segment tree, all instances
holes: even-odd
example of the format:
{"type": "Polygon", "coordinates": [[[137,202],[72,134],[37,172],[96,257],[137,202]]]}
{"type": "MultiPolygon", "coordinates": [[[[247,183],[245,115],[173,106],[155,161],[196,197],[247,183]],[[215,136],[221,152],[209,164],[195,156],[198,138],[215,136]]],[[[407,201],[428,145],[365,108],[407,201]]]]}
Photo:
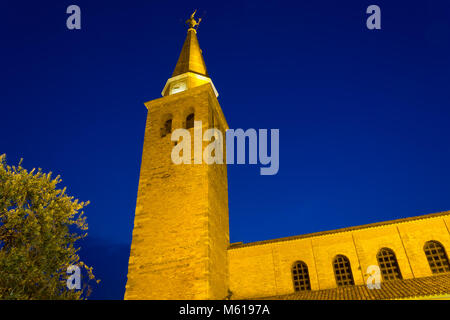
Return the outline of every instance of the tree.
{"type": "Polygon", "coordinates": [[[60,189],[56,187],[61,181],[60,177],[52,178],[52,173],[43,173],[41,169],[28,171],[21,166],[22,159],[18,166],[8,166],[5,159],[5,155],[0,155],[0,299],[84,299],[89,293],[90,289],[87,283],[90,279],[96,281],[91,268],[81,261],[77,253],[80,248],[75,247],[75,242],[87,236],[88,225],[82,209],[90,202],[80,202],[66,194],[66,188],[60,189]],[[83,271],[83,278],[87,279],[80,290],[68,289],[67,280],[70,275],[66,272],[72,264],[78,267],[83,271]]]}

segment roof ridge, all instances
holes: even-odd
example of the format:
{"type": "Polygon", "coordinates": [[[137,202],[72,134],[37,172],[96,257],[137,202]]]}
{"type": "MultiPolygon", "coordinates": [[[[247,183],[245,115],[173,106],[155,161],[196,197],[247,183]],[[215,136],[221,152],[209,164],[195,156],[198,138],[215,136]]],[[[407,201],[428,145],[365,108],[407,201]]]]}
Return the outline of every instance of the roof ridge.
{"type": "Polygon", "coordinates": [[[261,245],[278,242],[290,241],[318,236],[328,235],[338,233],[354,231],[367,228],[378,227],[392,224],[409,222],[419,220],[433,218],[448,215],[450,215],[450,209],[449,211],[445,211],[417,216],[403,218],[372,223],[356,226],[347,227],[331,230],[322,231],[300,235],[291,236],[285,237],[246,243],[237,242],[236,244],[231,244],[228,249],[235,249],[257,245],[261,245]]]}

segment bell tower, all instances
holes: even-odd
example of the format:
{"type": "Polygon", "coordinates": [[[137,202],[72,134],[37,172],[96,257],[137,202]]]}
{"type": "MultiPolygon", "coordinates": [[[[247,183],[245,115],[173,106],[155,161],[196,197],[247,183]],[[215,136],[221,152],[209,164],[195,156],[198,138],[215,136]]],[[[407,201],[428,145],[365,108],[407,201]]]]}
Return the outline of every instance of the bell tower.
{"type": "MultiPolygon", "coordinates": [[[[227,171],[226,164],[209,164],[205,163],[175,164],[171,158],[172,149],[178,143],[171,140],[171,133],[178,128],[187,129],[191,135],[192,151],[194,147],[194,131],[200,128],[196,125],[201,121],[202,133],[211,128],[219,129],[224,137],[228,126],[217,98],[218,94],[207,72],[197,37],[198,22],[194,19],[195,11],[186,22],[188,27],[187,35],[172,77],[168,79],[162,92],[163,97],[144,103],[148,110],[132,239],[125,299],[224,299],[228,292],[228,272],[227,249],[229,245],[228,198],[227,171]]],[[[210,142],[202,141],[203,150],[210,142]]],[[[195,154],[191,151],[192,161],[195,154]]]]}

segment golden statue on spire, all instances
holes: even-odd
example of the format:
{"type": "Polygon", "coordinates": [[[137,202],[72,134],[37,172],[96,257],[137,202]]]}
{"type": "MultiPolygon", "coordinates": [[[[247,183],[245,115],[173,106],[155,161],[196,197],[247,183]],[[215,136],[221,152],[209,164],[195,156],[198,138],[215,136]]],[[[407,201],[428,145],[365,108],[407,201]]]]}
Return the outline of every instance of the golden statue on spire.
{"type": "Polygon", "coordinates": [[[199,18],[198,22],[196,21],[194,17],[197,11],[197,8],[191,15],[189,19],[187,21],[186,19],[186,24],[188,24],[189,28],[193,28],[195,30],[197,29],[202,19],[203,18],[199,18]]]}

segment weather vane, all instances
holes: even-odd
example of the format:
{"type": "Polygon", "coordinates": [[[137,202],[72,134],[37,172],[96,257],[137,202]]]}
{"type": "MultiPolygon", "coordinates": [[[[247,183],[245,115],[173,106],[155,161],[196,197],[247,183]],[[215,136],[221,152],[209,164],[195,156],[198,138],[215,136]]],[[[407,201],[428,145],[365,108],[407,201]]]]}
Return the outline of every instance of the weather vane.
{"type": "Polygon", "coordinates": [[[186,19],[186,24],[188,24],[189,28],[193,28],[193,29],[197,30],[198,27],[202,19],[203,18],[199,18],[197,23],[194,17],[197,11],[196,9],[191,15],[189,19],[187,21],[186,19]]]}

